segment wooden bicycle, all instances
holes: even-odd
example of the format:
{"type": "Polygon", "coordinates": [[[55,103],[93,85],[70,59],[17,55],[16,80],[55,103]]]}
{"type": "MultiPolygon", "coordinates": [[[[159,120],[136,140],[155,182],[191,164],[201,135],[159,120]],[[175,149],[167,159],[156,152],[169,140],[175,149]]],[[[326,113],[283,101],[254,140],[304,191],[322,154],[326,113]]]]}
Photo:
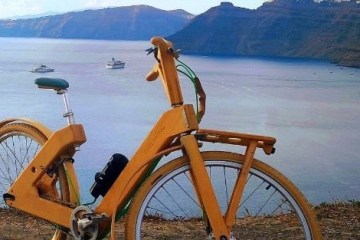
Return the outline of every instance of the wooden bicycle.
{"type": "Polygon", "coordinates": [[[97,174],[91,193],[95,199],[102,198],[96,206],[83,205],[80,200],[79,185],[74,167],[74,155],[86,138],[83,126],[76,123],[68,101],[68,82],[58,78],[38,78],[35,82],[39,88],[52,89],[63,96],[65,105],[65,115],[68,125],[54,133],[38,122],[27,119],[10,119],[0,122],[0,190],[4,200],[0,207],[11,207],[45,220],[56,227],[53,239],[60,240],[68,239],[71,235],[74,239],[102,239],[106,237],[116,238],[114,224],[118,219],[126,219],[125,239],[253,239],[265,239],[280,238],[290,232],[294,239],[321,239],[321,234],[312,209],[305,198],[293,183],[275,169],[254,158],[255,151],[261,149],[267,154],[274,154],[276,141],[274,137],[199,128],[199,124],[205,112],[205,94],[199,80],[189,67],[181,62],[171,43],[160,37],[153,37],[150,42],[155,46],[148,51],[153,52],[157,62],[147,77],[147,81],[153,81],[160,76],[171,107],[160,118],[133,156],[129,162],[122,154],[115,154],[103,170],[97,174]],[[184,104],[177,70],[186,74],[194,83],[198,99],[196,108],[190,104],[184,104]],[[158,167],[160,159],[178,152],[179,156],[163,165],[158,167]],[[229,144],[237,146],[239,153],[218,150],[229,144]],[[200,147],[208,142],[213,143],[214,151],[202,151],[200,147]],[[269,228],[257,227],[257,224],[266,221],[271,223],[269,228]]]}

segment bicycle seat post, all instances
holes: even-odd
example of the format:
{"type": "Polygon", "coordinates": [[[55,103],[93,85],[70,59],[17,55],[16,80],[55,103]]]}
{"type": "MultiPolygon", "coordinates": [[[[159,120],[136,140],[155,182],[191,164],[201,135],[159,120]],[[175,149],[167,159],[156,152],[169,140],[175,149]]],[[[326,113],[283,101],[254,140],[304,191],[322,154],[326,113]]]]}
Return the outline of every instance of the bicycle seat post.
{"type": "Polygon", "coordinates": [[[75,122],[75,120],[74,115],[71,109],[70,104],[70,103],[68,95],[67,90],[59,90],[58,89],[57,94],[61,94],[63,97],[64,104],[65,108],[65,113],[63,115],[67,120],[68,125],[76,123],[75,122]]]}
{"type": "MultiPolygon", "coordinates": [[[[67,91],[67,89],[55,89],[56,93],[62,95],[65,108],[65,112],[63,115],[63,117],[67,119],[67,123],[68,125],[75,124],[75,120],[73,111],[71,110],[69,98],[67,91]]],[[[80,149],[80,145],[75,145],[75,151],[79,151],[80,149]]]]}

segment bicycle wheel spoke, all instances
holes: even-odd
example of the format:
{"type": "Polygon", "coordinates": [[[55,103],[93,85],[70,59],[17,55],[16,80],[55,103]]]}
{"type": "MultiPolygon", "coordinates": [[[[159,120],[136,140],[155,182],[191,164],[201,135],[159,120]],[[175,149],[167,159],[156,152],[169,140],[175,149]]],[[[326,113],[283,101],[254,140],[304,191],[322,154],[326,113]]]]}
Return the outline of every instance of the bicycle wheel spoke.
{"type": "Polygon", "coordinates": [[[18,175],[23,171],[24,167],[22,163],[23,163],[23,157],[24,157],[22,153],[22,146],[20,138],[21,137],[23,136],[17,135],[16,136],[12,136],[12,147],[15,165],[16,167],[16,174],[18,175]],[[15,141],[17,141],[16,143],[15,145],[15,141]],[[15,151],[18,150],[18,152],[15,151]]]}
{"type": "MultiPolygon", "coordinates": [[[[281,203],[270,213],[272,214],[276,213],[279,209],[286,210],[283,208],[282,207],[283,205],[289,202],[285,199],[282,199],[281,203]]],[[[289,211],[287,208],[286,211],[289,212],[289,211]]]]}
{"type": "Polygon", "coordinates": [[[180,209],[181,213],[182,212],[187,218],[188,216],[181,206],[180,205],[172,195],[164,188],[163,188],[166,193],[167,193],[169,198],[177,205],[178,209],[180,209]]]}
{"type": "MultiPolygon", "coordinates": [[[[6,167],[10,166],[6,163],[12,158],[10,158],[9,149],[7,146],[7,139],[4,139],[6,140],[2,140],[5,142],[1,142],[1,146],[5,153],[4,155],[6,156],[2,157],[4,164],[5,167],[8,166],[6,167]]],[[[2,154],[1,156],[3,156],[2,154]]]]}
{"type": "Polygon", "coordinates": [[[26,149],[23,149],[21,143],[23,142],[20,140],[20,136],[18,136],[19,143],[20,147],[19,146],[20,155],[19,155],[21,158],[19,160],[20,169],[23,170],[25,167],[36,154],[39,148],[39,144],[36,143],[33,140],[26,137],[24,137],[24,148],[26,149]],[[36,144],[36,146],[32,146],[35,145],[36,144]],[[25,151],[24,152],[24,153],[21,152],[25,151]],[[33,149],[34,148],[36,149],[33,149]]]}
{"type": "Polygon", "coordinates": [[[10,167],[15,164],[14,163],[11,159],[9,152],[9,148],[5,146],[7,146],[7,141],[6,139],[4,144],[2,143],[1,145],[4,151],[6,152],[5,157],[2,156],[3,167],[6,169],[1,168],[3,174],[3,178],[6,180],[6,184],[10,185],[13,181],[12,176],[11,178],[12,172],[11,174],[10,167]]]}
{"type": "Polygon", "coordinates": [[[255,194],[258,189],[260,189],[260,188],[265,182],[266,181],[262,181],[249,195],[245,198],[239,206],[238,208],[239,208],[249,199],[255,194]]]}
{"type": "MultiPolygon", "coordinates": [[[[184,193],[191,199],[193,203],[195,203],[200,209],[200,204],[194,199],[195,198],[191,196],[178,182],[173,179],[172,179],[175,183],[183,192],[184,193]]],[[[188,175],[185,174],[191,183],[192,183],[192,182],[188,176],[188,175]]]]}
{"type": "Polygon", "coordinates": [[[157,208],[149,206],[147,210],[146,211],[146,216],[147,216],[151,218],[155,217],[164,218],[162,217],[166,215],[170,215],[173,213],[165,211],[162,209],[157,208]],[[155,211],[155,215],[154,213],[155,211]]]}
{"type": "MultiPolygon", "coordinates": [[[[159,204],[160,202],[161,206],[163,206],[167,211],[168,209],[168,215],[170,215],[174,217],[175,218],[178,216],[168,208],[165,203],[161,201],[155,196],[154,195],[154,199],[158,201],[159,204]]],[[[163,212],[162,210],[161,212],[163,212]]]]}
{"type": "Polygon", "coordinates": [[[4,188],[4,193],[8,188],[9,187],[2,182],[5,182],[3,180],[6,180],[6,179],[0,176],[0,181],[0,185],[2,188],[3,190],[4,188]],[[1,179],[3,179],[2,181],[1,179]]]}
{"type": "Polygon", "coordinates": [[[0,168],[0,174],[1,172],[0,178],[4,180],[1,180],[4,191],[7,190],[8,187],[12,181],[11,180],[11,176],[9,171],[4,171],[4,170],[0,168]],[[6,183],[6,187],[5,185],[6,183]]]}
{"type": "Polygon", "coordinates": [[[259,215],[266,205],[274,195],[276,193],[275,189],[273,192],[267,199],[262,206],[255,215],[255,217],[259,215]]]}
{"type": "Polygon", "coordinates": [[[7,149],[9,149],[10,153],[8,156],[9,157],[8,159],[12,160],[12,163],[15,168],[15,172],[18,176],[20,173],[18,168],[18,164],[15,163],[19,162],[18,158],[17,157],[16,152],[15,152],[17,148],[14,143],[13,136],[11,136],[11,141],[10,146],[7,142],[6,140],[5,144],[7,149]]]}
{"type": "MultiPolygon", "coordinates": [[[[25,147],[24,151],[26,151],[22,154],[19,155],[24,157],[22,159],[22,160],[20,164],[21,164],[22,168],[24,168],[24,163],[27,164],[28,164],[30,160],[34,157],[35,154],[32,155],[34,156],[30,156],[31,153],[30,152],[33,142],[31,138],[29,142],[28,143],[28,138],[25,138],[25,144],[24,142],[25,147]]],[[[20,148],[20,152],[21,151],[24,149],[20,148]]],[[[38,151],[34,150],[36,151],[35,153],[38,151]]]]}
{"type": "Polygon", "coordinates": [[[228,188],[226,174],[226,169],[227,168],[223,167],[223,175],[225,187],[226,195],[226,201],[228,205],[229,203],[229,197],[228,188]]]}

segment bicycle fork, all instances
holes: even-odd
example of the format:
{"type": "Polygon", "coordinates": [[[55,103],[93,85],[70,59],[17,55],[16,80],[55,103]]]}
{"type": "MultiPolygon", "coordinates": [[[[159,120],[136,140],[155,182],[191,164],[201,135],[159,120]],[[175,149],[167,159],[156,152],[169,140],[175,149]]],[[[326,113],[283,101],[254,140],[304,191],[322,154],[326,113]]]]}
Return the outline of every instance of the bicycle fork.
{"type": "Polygon", "coordinates": [[[215,239],[224,240],[236,239],[231,236],[231,229],[235,221],[237,209],[240,203],[244,188],[249,172],[258,142],[256,140],[250,141],[247,147],[245,155],[245,163],[238,176],[225,216],[223,216],[212,186],[210,178],[205,167],[204,161],[199,150],[197,141],[193,135],[187,135],[180,138],[184,148],[184,154],[188,156],[190,160],[191,173],[196,193],[199,200],[205,211],[213,232],[215,239]]]}

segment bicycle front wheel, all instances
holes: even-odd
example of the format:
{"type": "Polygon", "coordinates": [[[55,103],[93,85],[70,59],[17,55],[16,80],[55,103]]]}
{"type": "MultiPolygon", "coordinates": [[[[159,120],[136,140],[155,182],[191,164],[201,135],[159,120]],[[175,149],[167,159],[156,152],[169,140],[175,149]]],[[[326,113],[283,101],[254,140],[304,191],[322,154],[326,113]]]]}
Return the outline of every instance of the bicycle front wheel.
{"type": "MultiPolygon", "coordinates": [[[[4,126],[0,128],[0,196],[4,194],[27,166],[47,140],[46,135],[36,128],[28,124],[20,122],[15,122],[4,126]]],[[[43,221],[33,219],[13,209],[9,209],[1,197],[0,202],[0,211],[6,214],[5,219],[9,218],[9,222],[14,223],[9,225],[0,225],[1,236],[7,239],[43,239],[45,238],[57,240],[65,240],[67,235],[63,231],[56,229],[50,224],[43,221]],[[37,235],[33,237],[34,229],[38,229],[37,235]],[[31,228],[27,227],[30,223],[31,228]]],[[[54,198],[58,201],[68,202],[70,197],[69,187],[65,171],[64,165],[60,164],[51,178],[53,184],[51,194],[43,197],[54,198]]]]}
{"type": "MultiPolygon", "coordinates": [[[[164,165],[151,175],[137,193],[131,204],[126,225],[126,235],[128,239],[212,239],[212,232],[203,210],[196,196],[191,178],[189,162],[186,157],[181,157],[164,165]]],[[[297,188],[284,176],[276,170],[258,160],[254,160],[236,216],[235,224],[231,229],[232,239],[320,239],[320,232],[313,212],[307,201],[297,188]]],[[[204,152],[202,155],[218,201],[223,214],[225,214],[237,177],[243,165],[244,155],[226,152],[204,152]]]]}

